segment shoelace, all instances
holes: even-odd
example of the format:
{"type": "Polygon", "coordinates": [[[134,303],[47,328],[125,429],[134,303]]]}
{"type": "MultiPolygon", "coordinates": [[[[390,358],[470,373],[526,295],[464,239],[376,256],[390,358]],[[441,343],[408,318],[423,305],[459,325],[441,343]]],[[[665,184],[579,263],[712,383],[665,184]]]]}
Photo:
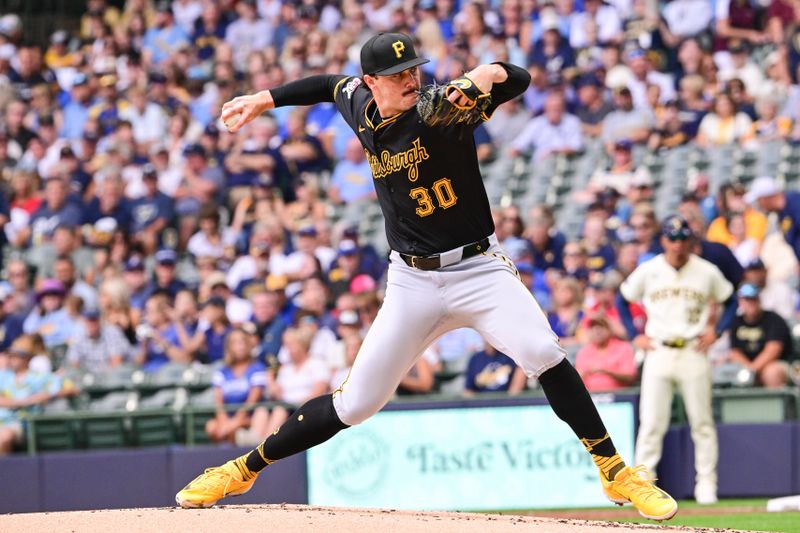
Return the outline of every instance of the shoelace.
{"type": "Polygon", "coordinates": [[[657,478],[648,472],[644,465],[639,465],[630,468],[628,479],[624,482],[626,485],[631,484],[631,493],[641,496],[650,496],[659,492],[653,487],[653,484],[657,478]],[[647,476],[641,476],[640,473],[645,473],[647,476]]]}
{"type": "Polygon", "coordinates": [[[204,475],[195,481],[192,488],[196,488],[204,490],[211,489],[217,489],[219,485],[219,478],[224,478],[224,485],[223,494],[226,494],[233,477],[228,471],[221,467],[205,468],[204,475]]]}

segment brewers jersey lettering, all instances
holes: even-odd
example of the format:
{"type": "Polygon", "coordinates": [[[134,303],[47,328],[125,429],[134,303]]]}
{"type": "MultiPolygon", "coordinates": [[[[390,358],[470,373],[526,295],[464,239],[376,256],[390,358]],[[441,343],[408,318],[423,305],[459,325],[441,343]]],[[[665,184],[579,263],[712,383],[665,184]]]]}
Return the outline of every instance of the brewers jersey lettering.
{"type": "Polygon", "coordinates": [[[646,335],[658,341],[668,341],[674,339],[693,339],[699,336],[707,326],[711,301],[724,302],[732,295],[733,288],[715,265],[693,254],[681,269],[677,270],[668,264],[663,253],[637,267],[619,288],[627,301],[632,302],[642,301],[648,317],[645,329],[646,335]]]}
{"type": "MultiPolygon", "coordinates": [[[[426,255],[438,253],[480,240],[492,234],[494,229],[488,200],[479,170],[472,126],[457,124],[446,127],[430,127],[423,124],[415,108],[381,120],[371,92],[359,77],[339,78],[334,89],[335,105],[362,143],[372,171],[378,199],[385,217],[388,242],[393,250],[410,255],[426,255]]],[[[487,111],[489,116],[498,105],[522,93],[527,86],[527,72],[513,65],[502,64],[510,76],[505,83],[494,85],[491,91],[491,105],[487,111]]]]}

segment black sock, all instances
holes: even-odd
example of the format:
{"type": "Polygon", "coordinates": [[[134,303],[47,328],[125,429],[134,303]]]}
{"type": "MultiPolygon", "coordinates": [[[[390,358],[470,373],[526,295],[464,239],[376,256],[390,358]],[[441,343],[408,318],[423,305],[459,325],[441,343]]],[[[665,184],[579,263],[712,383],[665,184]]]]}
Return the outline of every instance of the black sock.
{"type": "Polygon", "coordinates": [[[565,358],[557,365],[541,374],[539,381],[554,412],[562,420],[568,424],[581,441],[602,473],[607,479],[612,480],[618,471],[626,465],[619,456],[600,416],[580,376],[572,365],[565,358]]]}
{"type": "Polygon", "coordinates": [[[311,399],[297,409],[287,421],[261,444],[247,455],[245,463],[250,472],[259,472],[274,461],[299,453],[328,440],[341,430],[349,427],[340,420],[333,406],[333,394],[328,394],[311,399]]]}

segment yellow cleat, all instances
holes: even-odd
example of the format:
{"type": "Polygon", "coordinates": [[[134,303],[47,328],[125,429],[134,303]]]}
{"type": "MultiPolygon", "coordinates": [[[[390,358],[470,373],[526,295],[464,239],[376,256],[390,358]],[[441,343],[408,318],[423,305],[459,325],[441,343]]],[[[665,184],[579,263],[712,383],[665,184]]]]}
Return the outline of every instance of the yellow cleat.
{"type": "Polygon", "coordinates": [[[649,475],[643,465],[633,467],[626,467],[617,473],[613,481],[604,484],[604,491],[611,501],[617,503],[629,501],[634,505],[643,517],[658,521],[671,519],[677,512],[678,508],[677,504],[673,498],[654,484],[655,478],[649,475]]]}
{"type": "Polygon", "coordinates": [[[206,508],[211,507],[219,500],[225,497],[242,495],[251,489],[259,473],[252,472],[244,465],[244,458],[239,458],[227,462],[221,466],[207,469],[176,494],[176,501],[182,508],[206,508]]]}
{"type": "Polygon", "coordinates": [[[604,493],[609,501],[620,506],[631,502],[625,498],[620,495],[611,487],[612,483],[611,481],[607,481],[601,473],[600,477],[604,493]]]}

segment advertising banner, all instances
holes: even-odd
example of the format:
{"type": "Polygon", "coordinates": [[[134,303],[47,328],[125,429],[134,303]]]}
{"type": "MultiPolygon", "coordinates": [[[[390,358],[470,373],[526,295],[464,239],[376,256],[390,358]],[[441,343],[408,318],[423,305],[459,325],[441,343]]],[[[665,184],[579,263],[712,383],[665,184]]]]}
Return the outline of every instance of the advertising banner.
{"type": "MultiPolygon", "coordinates": [[[[321,505],[436,510],[499,510],[595,506],[609,504],[602,492],[597,471],[589,455],[567,425],[556,417],[549,406],[512,406],[381,412],[362,424],[341,432],[332,439],[308,452],[309,504],[321,505]]],[[[632,460],[634,434],[632,405],[628,403],[598,404],[598,409],[619,451],[626,460],[632,460]]]]}

